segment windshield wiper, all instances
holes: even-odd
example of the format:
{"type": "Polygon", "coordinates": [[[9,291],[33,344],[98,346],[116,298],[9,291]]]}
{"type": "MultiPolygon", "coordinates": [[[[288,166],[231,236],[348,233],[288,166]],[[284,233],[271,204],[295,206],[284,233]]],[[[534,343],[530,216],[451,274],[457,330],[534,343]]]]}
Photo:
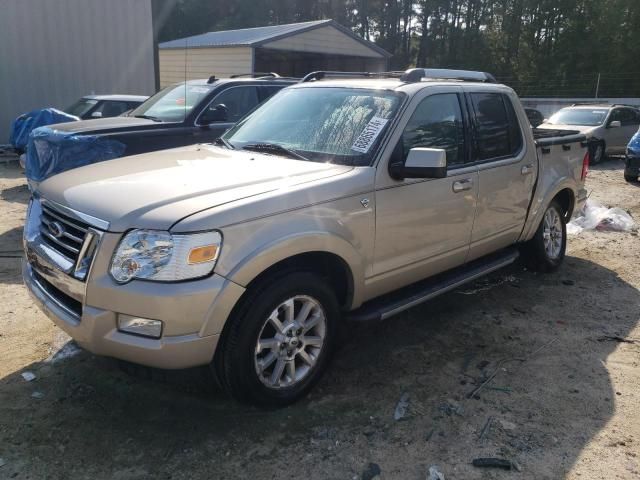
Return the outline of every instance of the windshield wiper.
{"type": "Polygon", "coordinates": [[[159,118],[154,116],[148,115],[135,115],[132,117],[139,118],[148,119],[153,121],[156,122],[161,122],[163,121],[159,118]]]}
{"type": "Polygon", "coordinates": [[[244,150],[248,150],[278,154],[291,158],[302,160],[308,160],[307,158],[292,150],[286,148],[278,144],[272,143],[251,143],[243,146],[242,149],[244,150]]]}
{"type": "Polygon", "coordinates": [[[235,148],[231,143],[220,137],[213,142],[214,144],[215,145],[222,146],[228,149],[235,149],[235,148]]]}

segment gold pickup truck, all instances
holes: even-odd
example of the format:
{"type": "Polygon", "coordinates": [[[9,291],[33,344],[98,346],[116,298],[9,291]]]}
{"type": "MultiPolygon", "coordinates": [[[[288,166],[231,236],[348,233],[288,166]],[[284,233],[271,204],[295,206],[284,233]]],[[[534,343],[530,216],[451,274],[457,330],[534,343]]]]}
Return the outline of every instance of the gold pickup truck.
{"type": "Polygon", "coordinates": [[[511,263],[521,254],[529,267],[548,272],[557,268],[565,257],[566,223],[586,198],[584,183],[589,160],[584,136],[571,132],[533,131],[514,91],[482,72],[414,69],[401,73],[358,73],[314,72],[299,83],[281,91],[241,121],[214,144],[201,144],[102,162],[55,175],[40,184],[30,204],[24,236],[24,281],[38,305],[83,347],[92,352],[150,366],[174,369],[209,364],[224,386],[237,400],[259,404],[286,405],[308,392],[326,369],[341,322],[379,321],[511,263]]]}

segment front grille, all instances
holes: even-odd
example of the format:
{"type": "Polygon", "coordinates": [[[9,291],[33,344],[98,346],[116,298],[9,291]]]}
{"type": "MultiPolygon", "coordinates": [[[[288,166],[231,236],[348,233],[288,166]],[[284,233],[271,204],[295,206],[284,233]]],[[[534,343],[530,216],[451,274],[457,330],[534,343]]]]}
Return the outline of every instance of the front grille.
{"type": "Polygon", "coordinates": [[[46,280],[33,269],[33,278],[41,289],[61,308],[79,319],[82,315],[82,303],[74,299],[54,286],[46,280]]]}
{"type": "Polygon", "coordinates": [[[80,221],[73,219],[43,203],[42,206],[40,229],[42,239],[52,248],[75,264],[80,253],[83,243],[88,232],[88,225],[80,221]]]}

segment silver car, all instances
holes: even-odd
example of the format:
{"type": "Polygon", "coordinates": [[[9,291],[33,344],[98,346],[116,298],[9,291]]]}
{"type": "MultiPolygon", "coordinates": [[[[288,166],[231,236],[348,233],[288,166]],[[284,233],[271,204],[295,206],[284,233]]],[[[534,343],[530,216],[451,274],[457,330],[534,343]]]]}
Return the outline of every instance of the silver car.
{"type": "Polygon", "coordinates": [[[559,129],[574,130],[586,135],[590,141],[591,149],[591,162],[595,164],[605,159],[607,155],[624,154],[627,145],[640,126],[640,109],[631,106],[602,104],[577,104],[562,109],[557,112],[537,128],[546,129],[559,129]]]}

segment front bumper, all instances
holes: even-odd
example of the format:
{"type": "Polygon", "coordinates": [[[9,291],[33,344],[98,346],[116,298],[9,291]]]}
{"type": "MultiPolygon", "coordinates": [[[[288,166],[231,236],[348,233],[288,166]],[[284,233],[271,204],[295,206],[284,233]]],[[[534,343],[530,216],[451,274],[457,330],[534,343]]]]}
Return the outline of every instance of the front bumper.
{"type": "Polygon", "coordinates": [[[147,338],[121,332],[117,328],[115,312],[85,305],[79,318],[50,292],[47,284],[27,261],[23,261],[23,279],[33,300],[54,323],[68,334],[82,347],[91,352],[157,368],[176,369],[208,364],[212,360],[220,335],[199,336],[197,332],[192,334],[164,337],[157,339],[147,338]]]}
{"type": "Polygon", "coordinates": [[[209,364],[213,358],[221,331],[233,307],[244,291],[242,287],[216,274],[203,279],[173,283],[134,281],[121,285],[112,280],[108,273],[111,256],[122,234],[93,231],[99,234],[99,240],[85,279],[74,275],[74,271],[43,241],[38,229],[40,213],[37,208],[30,208],[24,239],[25,257],[22,268],[23,280],[35,302],[54,323],[72,337],[81,346],[90,352],[158,368],[177,369],[209,364]],[[157,339],[118,331],[118,314],[163,321],[163,336],[157,339]]]}

